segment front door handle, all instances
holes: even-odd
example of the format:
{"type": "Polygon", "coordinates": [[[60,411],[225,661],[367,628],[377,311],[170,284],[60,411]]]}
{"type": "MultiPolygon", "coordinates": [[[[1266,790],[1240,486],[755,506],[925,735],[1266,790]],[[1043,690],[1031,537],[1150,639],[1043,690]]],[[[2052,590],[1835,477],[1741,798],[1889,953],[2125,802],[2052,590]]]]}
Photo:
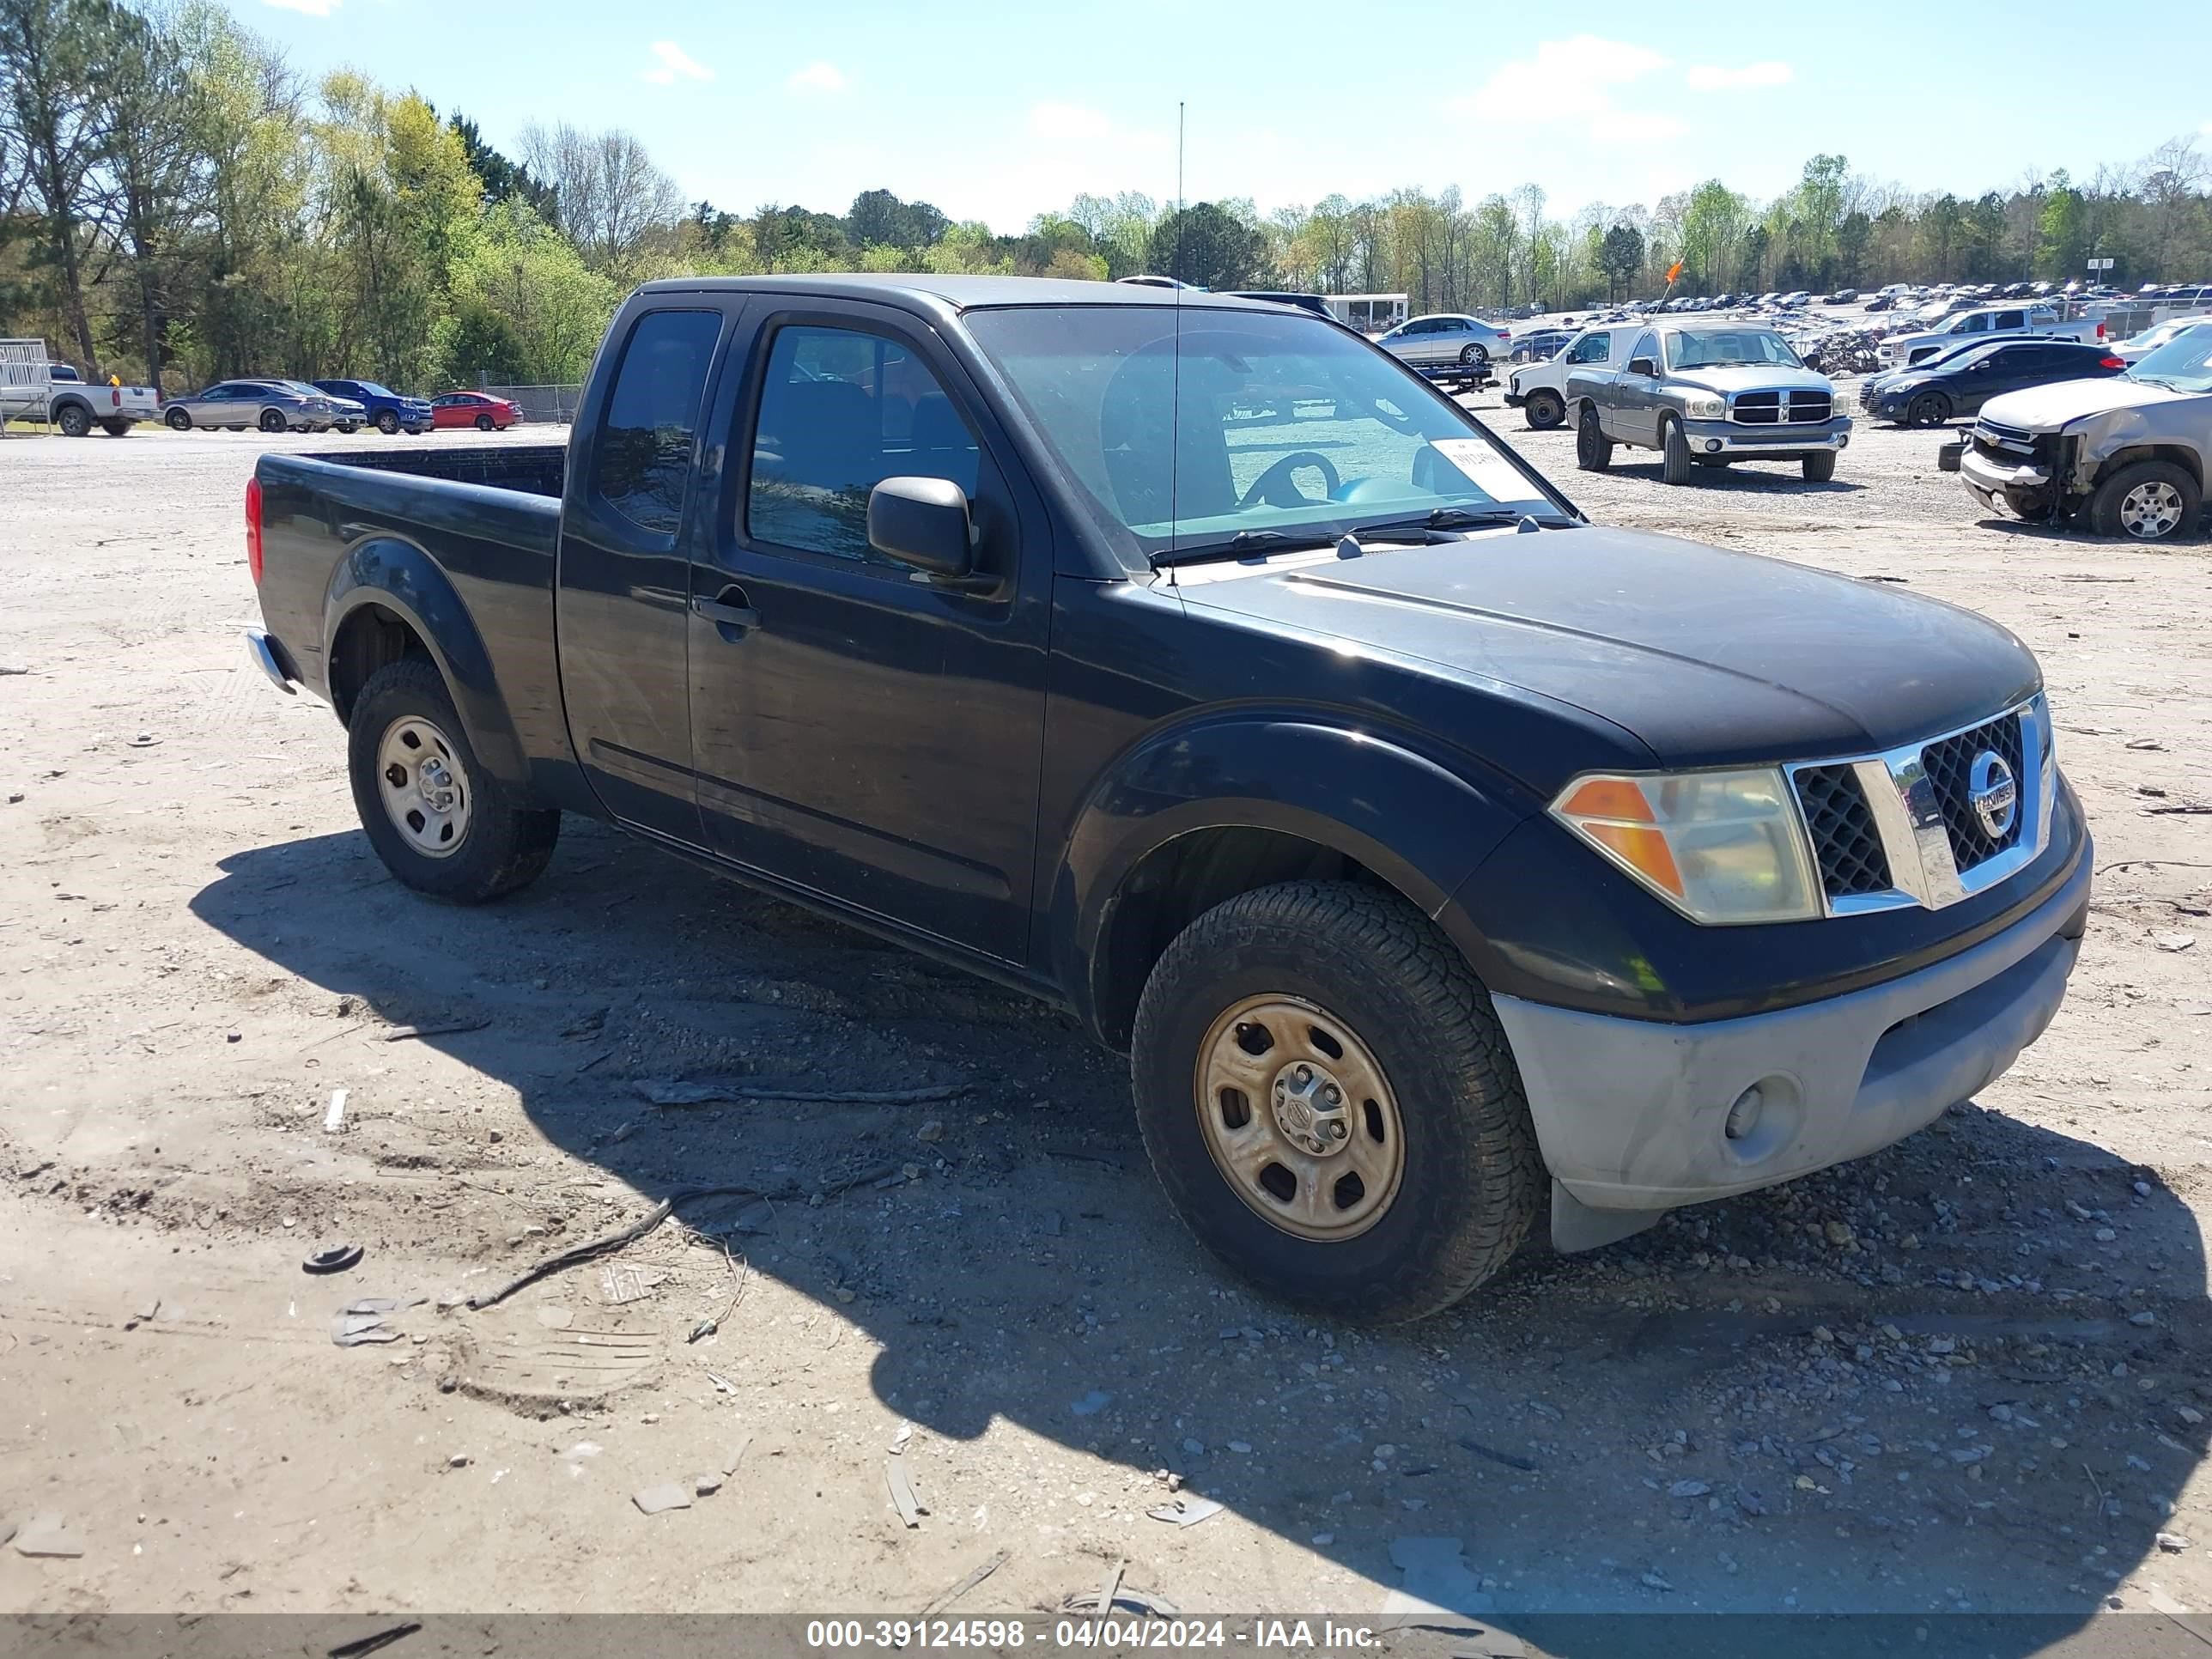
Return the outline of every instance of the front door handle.
{"type": "Polygon", "coordinates": [[[751,607],[743,589],[733,585],[726,586],[712,600],[694,594],[690,601],[691,609],[699,616],[715,623],[726,638],[732,638],[734,633],[758,628],[761,620],[758,611],[751,607]]]}

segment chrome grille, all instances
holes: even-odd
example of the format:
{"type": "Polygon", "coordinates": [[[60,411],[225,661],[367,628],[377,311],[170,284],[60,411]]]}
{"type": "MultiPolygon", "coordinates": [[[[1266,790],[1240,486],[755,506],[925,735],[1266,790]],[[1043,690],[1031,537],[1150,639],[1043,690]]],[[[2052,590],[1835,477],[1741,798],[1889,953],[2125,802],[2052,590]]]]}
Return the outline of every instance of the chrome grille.
{"type": "Polygon", "coordinates": [[[1998,755],[2018,781],[2023,771],[2020,716],[2013,713],[1964,733],[1928,745],[1923,751],[1923,764],[1936,793],[1955,864],[1962,873],[2018,844],[2024,814],[2016,809],[2004,836],[1992,839],[1985,831],[1971,800],[1970,773],[1975,757],[1986,750],[1998,755]]]}
{"type": "Polygon", "coordinates": [[[1761,424],[1825,422],[1832,417],[1832,400],[1830,392],[1814,389],[1793,391],[1758,391],[1739,393],[1730,403],[1730,418],[1740,423],[1761,424]]]}
{"type": "Polygon", "coordinates": [[[1893,886],[1888,860],[1863,787],[1850,764],[1805,767],[1794,774],[1796,792],[1812,842],[1825,892],[1830,899],[1887,892],[1893,886]]]}

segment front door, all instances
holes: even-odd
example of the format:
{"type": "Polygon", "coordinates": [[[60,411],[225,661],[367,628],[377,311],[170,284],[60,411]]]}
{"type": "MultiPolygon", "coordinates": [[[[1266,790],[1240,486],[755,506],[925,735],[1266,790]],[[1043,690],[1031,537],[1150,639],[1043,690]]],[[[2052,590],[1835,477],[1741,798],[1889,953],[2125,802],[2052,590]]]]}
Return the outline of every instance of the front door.
{"type": "Polygon", "coordinates": [[[1647,447],[1655,444],[1658,380],[1655,372],[1660,368],[1658,337],[1653,331],[1638,333],[1610,388],[1605,424],[1609,434],[1624,441],[1647,447]],[[1627,366],[1632,362],[1652,372],[1640,372],[1627,366]]]}
{"type": "Polygon", "coordinates": [[[574,458],[585,474],[570,479],[562,519],[556,604],[560,688],[577,755],[601,804],[617,819],[693,845],[702,840],[690,770],[691,741],[686,662],[690,567],[680,543],[700,422],[725,313],[710,296],[671,295],[666,307],[639,313],[623,340],[602,348],[621,355],[603,414],[580,410],[576,431],[591,433],[589,452],[574,458]]]}
{"type": "Polygon", "coordinates": [[[731,422],[731,479],[692,575],[690,647],[692,731],[699,804],[710,845],[731,859],[816,894],[1009,962],[1025,956],[1042,750],[1051,550],[1043,513],[988,408],[933,332],[890,307],[809,300],[761,319],[731,422]],[[927,581],[872,550],[866,526],[870,489],[900,475],[952,480],[971,500],[980,581],[969,590],[927,581]]]}

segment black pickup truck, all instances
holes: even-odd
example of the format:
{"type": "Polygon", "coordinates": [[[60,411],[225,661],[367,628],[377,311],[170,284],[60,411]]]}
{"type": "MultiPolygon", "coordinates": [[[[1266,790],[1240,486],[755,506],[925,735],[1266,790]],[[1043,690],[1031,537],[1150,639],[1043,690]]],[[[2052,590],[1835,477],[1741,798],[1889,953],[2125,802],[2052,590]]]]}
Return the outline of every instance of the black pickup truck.
{"type": "Polygon", "coordinates": [[[325,696],[347,730],[352,786],[368,837],[402,882],[447,901],[491,900],[545,870],[564,811],[614,821],[647,842],[1066,1006],[1131,1059],[1135,1108],[1157,1174],[1200,1239],[1270,1292],[1320,1311],[1402,1319],[1444,1307],[1502,1268],[1544,1210],[1560,1247],[1601,1245],[1680,1206],[1762,1187],[1894,1142],[2001,1073],[2059,1007],[2088,908],[2091,836],[2055,757],[2039,665],[2015,637],[1972,613],[1765,557],[1594,526],[1467,413],[1364,339],[1285,308],[1192,293],[1014,279],[798,277],[657,283],[633,295],[611,327],[568,446],[260,459],[247,498],[248,555],[266,626],[250,643],[272,679],[325,696]]]}

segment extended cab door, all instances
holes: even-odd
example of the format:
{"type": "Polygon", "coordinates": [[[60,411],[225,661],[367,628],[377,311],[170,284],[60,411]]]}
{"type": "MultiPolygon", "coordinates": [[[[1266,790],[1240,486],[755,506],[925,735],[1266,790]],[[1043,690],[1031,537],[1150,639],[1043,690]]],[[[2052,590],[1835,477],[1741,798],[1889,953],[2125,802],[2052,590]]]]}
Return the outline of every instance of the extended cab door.
{"type": "Polygon", "coordinates": [[[589,442],[571,455],[559,552],[556,614],[561,690],[576,753],[599,800],[616,818],[691,845],[702,840],[690,768],[692,749],[687,665],[690,563],[680,541],[706,399],[729,304],[742,296],[670,294],[625,319],[601,349],[612,371],[596,379],[574,428],[589,442]]]}
{"type": "Polygon", "coordinates": [[[1600,402],[1601,427],[1610,437],[1647,447],[1656,443],[1660,361],[1658,336],[1647,329],[1638,334],[1600,402]],[[1650,372],[1640,372],[1635,364],[1650,372]]]}
{"type": "Polygon", "coordinates": [[[739,863],[848,906],[1010,963],[1026,956],[1042,738],[1051,551],[1043,510],[989,408],[933,328],[893,307],[793,296],[787,308],[748,319],[750,368],[732,400],[729,481],[692,573],[690,651],[692,730],[698,801],[712,848],[739,863]],[[870,489],[899,475],[952,480],[970,499],[979,580],[969,589],[927,581],[871,550],[866,525],[870,489]]]}

